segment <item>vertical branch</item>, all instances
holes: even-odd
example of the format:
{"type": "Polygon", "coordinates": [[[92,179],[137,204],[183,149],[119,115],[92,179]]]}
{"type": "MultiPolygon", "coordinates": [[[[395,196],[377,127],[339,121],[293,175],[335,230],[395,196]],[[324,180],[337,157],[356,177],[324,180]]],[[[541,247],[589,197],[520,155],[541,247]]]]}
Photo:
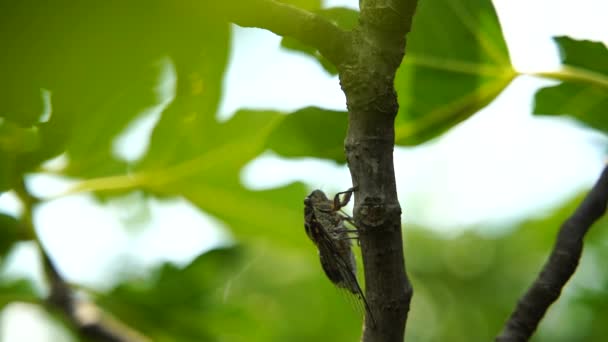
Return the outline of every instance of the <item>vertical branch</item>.
{"type": "Polygon", "coordinates": [[[553,249],[549,258],[535,281],[518,303],[516,308],[505,325],[500,335],[495,339],[500,342],[515,341],[526,341],[530,338],[549,307],[560,295],[562,289],[575,271],[581,256],[583,247],[583,239],[593,223],[605,214],[608,202],[608,166],[606,166],[597,182],[576,210],[562,225],[553,249]]]}
{"type": "Polygon", "coordinates": [[[366,294],[377,323],[376,327],[372,326],[367,318],[363,336],[364,342],[382,342],[403,341],[408,312],[413,290],[405,271],[401,225],[401,210],[397,196],[393,160],[394,138],[394,120],[398,110],[398,103],[393,83],[395,74],[405,53],[406,35],[409,31],[416,4],[415,0],[386,1],[374,0],[362,0],[359,25],[352,34],[353,56],[338,66],[342,88],[346,95],[349,114],[349,126],[345,143],[346,155],[354,186],[358,186],[355,201],[354,216],[360,228],[360,239],[365,270],[366,294]]]}
{"type": "Polygon", "coordinates": [[[367,316],[363,337],[364,342],[402,342],[413,289],[405,272],[401,226],[401,210],[397,196],[393,160],[394,136],[394,119],[399,109],[394,84],[395,73],[405,54],[406,36],[410,29],[418,0],[360,0],[360,10],[359,25],[351,32],[344,32],[332,23],[316,15],[273,0],[257,0],[253,1],[233,0],[233,6],[224,14],[232,21],[242,26],[264,28],[281,35],[289,35],[316,48],[338,68],[342,88],[346,96],[349,115],[349,126],[345,143],[345,150],[354,186],[358,186],[355,201],[354,217],[360,229],[360,238],[365,271],[367,299],[377,323],[376,327],[368,323],[372,320],[367,316]],[[238,7],[247,3],[247,7],[238,7]]]}

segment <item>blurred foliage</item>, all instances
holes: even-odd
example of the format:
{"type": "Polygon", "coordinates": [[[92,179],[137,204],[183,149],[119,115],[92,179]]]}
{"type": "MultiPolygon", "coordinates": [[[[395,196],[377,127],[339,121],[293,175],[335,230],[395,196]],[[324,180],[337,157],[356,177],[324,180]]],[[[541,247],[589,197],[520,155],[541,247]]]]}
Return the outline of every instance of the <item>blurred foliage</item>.
{"type": "Polygon", "coordinates": [[[328,110],[316,107],[308,107],[297,111],[285,118],[269,136],[267,147],[279,154],[288,157],[301,157],[314,156],[320,158],[329,159],[344,163],[345,159],[343,143],[347,127],[347,118],[345,112],[328,110]],[[322,121],[322,125],[318,124],[322,121]]]}
{"type": "MultiPolygon", "coordinates": [[[[112,291],[97,298],[97,302],[120,319],[139,329],[155,341],[312,341],[357,341],[361,316],[349,302],[324,276],[311,243],[303,238],[303,229],[295,225],[286,229],[300,240],[302,249],[298,249],[276,242],[256,242],[244,247],[231,247],[203,254],[183,270],[167,264],[149,278],[129,280],[112,291]]],[[[564,219],[571,214],[580,201],[578,197],[566,205],[542,217],[522,223],[503,236],[493,237],[487,231],[492,227],[478,227],[453,238],[421,227],[407,227],[405,238],[406,259],[415,290],[407,332],[409,341],[491,341],[510,313],[517,300],[534,278],[551,249],[556,233],[564,219]]],[[[606,253],[603,247],[608,237],[608,222],[603,221],[594,227],[586,242],[590,251],[583,257],[579,271],[566,288],[562,297],[564,305],[552,307],[534,341],[599,341],[608,331],[604,324],[588,322],[583,329],[576,329],[578,311],[570,311],[570,307],[576,304],[598,323],[606,319],[605,292],[608,272],[602,267],[593,263],[593,258],[602,258],[606,253]],[[558,317],[558,323],[550,323],[558,317]]]]}
{"type": "Polygon", "coordinates": [[[138,280],[128,282],[100,298],[98,302],[118,317],[138,328],[155,341],[282,341],[286,340],[303,341],[332,339],[338,341],[355,340],[359,333],[357,312],[350,309],[348,305],[322,274],[312,245],[305,251],[297,252],[266,244],[252,244],[248,249],[232,248],[213,251],[202,255],[187,267],[181,270],[169,265],[163,266],[156,276],[144,281],[138,280]]]}
{"type": "Polygon", "coordinates": [[[6,254],[13,245],[15,243],[21,240],[27,239],[28,232],[26,230],[15,217],[6,214],[0,213],[0,258],[6,254]]]}
{"type": "Polygon", "coordinates": [[[40,299],[33,286],[30,281],[23,279],[16,279],[9,280],[0,278],[0,311],[7,305],[14,302],[34,302],[40,299]]]}
{"type": "MultiPolygon", "coordinates": [[[[0,2],[0,39],[4,48],[0,58],[0,193],[12,189],[16,179],[32,171],[45,171],[43,162],[64,153],[68,164],[56,173],[80,180],[72,192],[90,191],[102,196],[115,196],[138,189],[153,197],[183,197],[227,225],[239,245],[204,253],[183,269],[167,263],[145,278],[126,278],[120,285],[94,298],[103,309],[156,341],[352,341],[358,339],[360,315],[323,275],[314,246],[305,237],[302,220],[302,201],[308,189],[300,182],[276,189],[253,191],[242,186],[239,175],[245,165],[270,148],[282,156],[325,158],[344,163],[343,144],[347,113],[308,106],[289,115],[272,110],[241,110],[225,123],[216,119],[231,42],[230,27],[217,8],[220,2],[110,1],[97,3],[60,1],[49,3],[27,0],[17,2],[0,2]],[[151,107],[162,111],[144,155],[133,163],[123,160],[113,151],[117,136],[151,107]],[[162,89],[173,82],[165,77],[167,68],[174,72],[175,84],[168,94],[162,89]]],[[[416,291],[407,332],[413,341],[484,341],[492,339],[545,258],[561,221],[573,210],[574,202],[544,218],[528,222],[502,237],[492,238],[471,232],[452,239],[425,229],[407,228],[406,239],[407,262],[416,291]]],[[[515,76],[494,9],[488,0],[454,1],[422,0],[408,42],[408,54],[398,72],[396,85],[402,108],[395,123],[398,144],[415,144],[437,136],[490,102],[515,76]]],[[[576,305],[578,311],[556,306],[536,337],[537,342],[601,338],[608,331],[600,323],[577,329],[575,316],[584,311],[597,323],[607,318],[605,293],[608,277],[600,267],[591,275],[595,286],[579,287],[574,293],[567,293],[566,303],[576,305]]],[[[576,106],[584,90],[584,103],[605,105],[605,93],[566,87],[582,86],[568,79],[563,85],[538,93],[537,108],[548,114],[559,114],[548,106],[555,96],[572,102],[565,107],[588,125],[606,130],[596,108],[576,106]]],[[[602,75],[606,49],[591,43],[559,38],[565,64],[602,75]]],[[[3,279],[0,283],[0,308],[13,301],[32,302],[41,301],[28,281],[3,279]]],[[[319,0],[284,1],[319,13],[347,30],[357,23],[358,12],[342,8],[321,9],[319,0]]],[[[0,214],[0,258],[18,241],[24,239],[18,219],[0,214]]],[[[593,257],[602,258],[604,235],[598,226],[588,240],[591,247],[582,263],[583,270],[593,257]]],[[[282,46],[315,56],[330,73],[336,70],[314,50],[286,38],[282,46]]]]}
{"type": "Polygon", "coordinates": [[[121,285],[96,300],[100,305],[128,323],[133,327],[143,332],[154,341],[210,341],[214,339],[211,333],[212,328],[215,324],[217,311],[221,306],[216,293],[227,280],[228,276],[233,275],[238,257],[238,249],[214,250],[201,256],[182,270],[172,265],[165,265],[147,280],[133,281],[121,285]]]}
{"type": "Polygon", "coordinates": [[[0,58],[0,74],[4,75],[0,89],[0,116],[9,122],[26,127],[37,127],[40,143],[35,151],[10,150],[19,155],[18,168],[25,170],[37,167],[39,163],[64,151],[71,160],[67,174],[88,177],[125,171],[125,165],[111,154],[112,140],[142,111],[158,103],[158,61],[169,55],[179,68],[187,64],[184,75],[203,77],[199,81],[206,91],[205,101],[217,101],[229,43],[229,24],[204,14],[206,10],[204,3],[198,8],[186,8],[179,4],[163,1],[114,1],[99,3],[80,2],[50,3],[26,0],[18,3],[3,2],[0,8],[0,39],[4,46],[4,52],[0,58]],[[47,123],[40,120],[45,108],[42,92],[49,90],[52,113],[47,123]]]}
{"type": "MultiPolygon", "coordinates": [[[[549,253],[560,225],[573,211],[580,201],[578,197],[562,208],[548,214],[543,218],[534,219],[518,224],[505,236],[492,237],[488,227],[474,227],[476,232],[470,231],[453,238],[423,229],[410,228],[406,230],[405,240],[406,260],[415,290],[407,333],[415,341],[492,341],[512,311],[516,302],[534,279],[549,253]]],[[[547,338],[537,341],[558,341],[565,328],[552,327],[547,338]]],[[[564,320],[571,319],[566,309],[564,320]]],[[[580,339],[572,338],[564,340],[575,341],[580,339]]],[[[550,310],[548,317],[556,314],[550,310]]],[[[604,227],[595,227],[598,231],[604,227]]],[[[605,232],[600,238],[605,239],[605,232]]],[[[548,332],[541,327],[543,333],[548,332]]]]}
{"type": "Polygon", "coordinates": [[[562,72],[557,74],[556,78],[563,80],[561,84],[542,89],[536,93],[535,113],[557,115],[563,114],[570,115],[590,126],[604,132],[608,132],[608,121],[605,116],[608,111],[608,49],[603,43],[584,40],[576,40],[563,36],[554,38],[560,49],[563,66],[562,72]]]}
{"type": "Polygon", "coordinates": [[[321,0],[278,0],[281,2],[295,6],[299,8],[300,8],[308,10],[315,10],[320,8],[321,6],[321,0]]]}

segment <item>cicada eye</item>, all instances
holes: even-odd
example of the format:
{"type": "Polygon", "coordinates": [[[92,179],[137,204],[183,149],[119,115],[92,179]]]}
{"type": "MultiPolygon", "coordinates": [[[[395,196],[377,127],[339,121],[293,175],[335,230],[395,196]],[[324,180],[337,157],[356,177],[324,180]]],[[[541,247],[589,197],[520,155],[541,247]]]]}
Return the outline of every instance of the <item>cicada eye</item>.
{"type": "Polygon", "coordinates": [[[304,204],[307,205],[311,205],[311,199],[308,197],[307,196],[304,200],[304,204]]]}

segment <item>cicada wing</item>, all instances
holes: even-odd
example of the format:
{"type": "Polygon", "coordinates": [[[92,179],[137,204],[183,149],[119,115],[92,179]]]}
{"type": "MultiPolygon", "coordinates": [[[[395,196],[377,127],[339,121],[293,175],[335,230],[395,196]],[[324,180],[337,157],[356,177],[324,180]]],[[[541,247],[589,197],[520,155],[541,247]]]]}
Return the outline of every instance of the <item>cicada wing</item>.
{"type": "Polygon", "coordinates": [[[323,229],[318,240],[319,255],[322,267],[327,276],[337,287],[345,290],[351,295],[355,295],[358,308],[363,306],[361,311],[367,312],[373,325],[375,326],[375,319],[357,279],[356,272],[356,266],[354,256],[350,248],[346,249],[339,244],[347,241],[338,240],[330,235],[331,234],[323,229]]]}

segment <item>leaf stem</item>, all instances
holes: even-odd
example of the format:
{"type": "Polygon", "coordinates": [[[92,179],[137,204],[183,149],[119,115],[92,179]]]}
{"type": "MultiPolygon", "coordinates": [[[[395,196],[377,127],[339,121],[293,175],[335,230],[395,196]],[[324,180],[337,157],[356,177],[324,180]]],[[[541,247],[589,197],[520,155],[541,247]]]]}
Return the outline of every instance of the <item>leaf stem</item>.
{"type": "Polygon", "coordinates": [[[564,65],[560,70],[554,71],[525,72],[525,74],[564,81],[581,82],[595,85],[608,90],[608,75],[604,75],[600,73],[585,69],[568,65],[564,65]]]}

